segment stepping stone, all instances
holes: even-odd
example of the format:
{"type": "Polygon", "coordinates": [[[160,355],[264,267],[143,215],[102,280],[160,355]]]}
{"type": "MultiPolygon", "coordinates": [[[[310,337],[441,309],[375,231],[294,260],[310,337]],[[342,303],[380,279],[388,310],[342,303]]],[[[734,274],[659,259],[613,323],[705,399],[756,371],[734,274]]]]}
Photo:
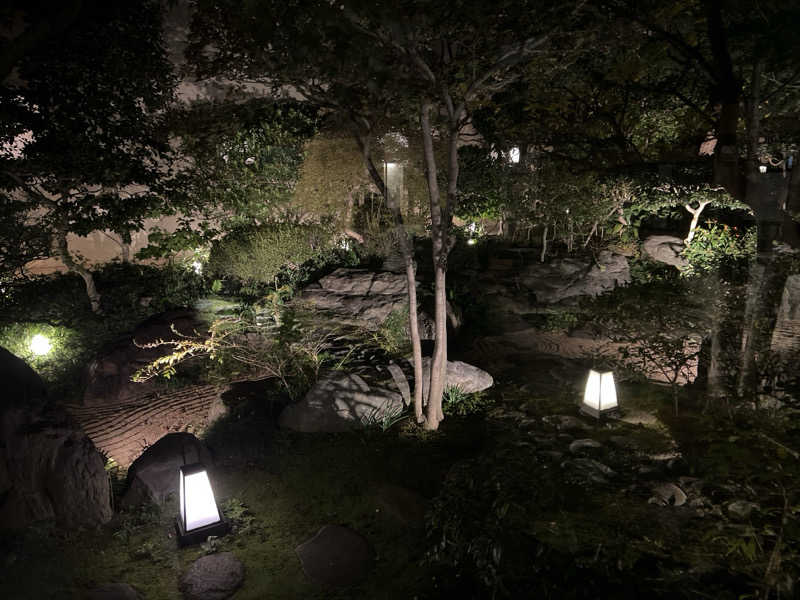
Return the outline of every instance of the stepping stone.
{"type": "Polygon", "coordinates": [[[543,422],[555,427],[559,431],[582,430],[590,430],[591,427],[578,418],[568,415],[549,415],[542,418],[543,422]]]}
{"type": "Polygon", "coordinates": [[[352,585],[365,578],[371,566],[373,555],[372,548],[365,538],[351,529],[337,525],[325,525],[315,536],[298,546],[295,551],[300,559],[303,570],[308,578],[317,585],[329,587],[344,587],[352,585]]]}
{"type": "Polygon", "coordinates": [[[603,448],[603,445],[595,440],[588,438],[583,439],[578,439],[571,442],[569,446],[570,453],[577,454],[587,450],[599,449],[603,448]]]}
{"type": "Polygon", "coordinates": [[[687,499],[687,495],[681,488],[674,484],[667,482],[656,486],[653,490],[654,496],[647,502],[654,504],[680,506],[684,505],[687,499]]]}
{"type": "Polygon", "coordinates": [[[204,556],[195,561],[181,579],[180,588],[186,600],[224,600],[232,596],[244,581],[244,566],[235,556],[232,551],[204,556]]]}

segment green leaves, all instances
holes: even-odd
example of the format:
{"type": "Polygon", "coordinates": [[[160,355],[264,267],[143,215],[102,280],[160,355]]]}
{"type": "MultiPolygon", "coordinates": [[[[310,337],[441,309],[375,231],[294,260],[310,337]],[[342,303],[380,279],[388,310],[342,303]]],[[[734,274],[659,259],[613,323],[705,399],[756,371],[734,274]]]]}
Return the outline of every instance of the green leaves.
{"type": "Polygon", "coordinates": [[[755,257],[756,245],[756,233],[753,227],[745,229],[733,227],[715,221],[711,221],[697,229],[694,238],[688,247],[684,250],[683,255],[689,262],[689,266],[683,270],[682,275],[686,277],[699,276],[721,269],[724,276],[731,277],[736,277],[735,272],[742,274],[746,271],[749,261],[755,257]]]}
{"type": "Polygon", "coordinates": [[[308,260],[322,253],[331,246],[332,241],[330,235],[321,227],[288,223],[269,223],[261,226],[239,228],[213,245],[208,265],[208,272],[222,276],[232,276],[244,281],[272,284],[281,269],[285,267],[296,268],[308,260]]]}

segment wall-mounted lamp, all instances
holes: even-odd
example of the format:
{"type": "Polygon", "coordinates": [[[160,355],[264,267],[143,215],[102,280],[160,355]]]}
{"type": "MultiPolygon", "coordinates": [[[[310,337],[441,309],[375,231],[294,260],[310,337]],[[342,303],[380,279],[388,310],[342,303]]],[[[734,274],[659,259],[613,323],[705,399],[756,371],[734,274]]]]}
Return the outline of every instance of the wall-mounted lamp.
{"type": "Polygon", "coordinates": [[[590,370],[585,389],[583,400],[581,407],[581,412],[598,418],[602,415],[618,409],[618,401],[612,372],[605,372],[601,373],[594,370],[590,370]]]}
{"type": "Polygon", "coordinates": [[[180,512],[176,519],[176,528],[178,544],[182,546],[203,542],[210,536],[220,536],[228,532],[230,526],[224,519],[215,499],[206,468],[201,462],[190,465],[185,465],[179,468],[179,508],[180,512]]]}

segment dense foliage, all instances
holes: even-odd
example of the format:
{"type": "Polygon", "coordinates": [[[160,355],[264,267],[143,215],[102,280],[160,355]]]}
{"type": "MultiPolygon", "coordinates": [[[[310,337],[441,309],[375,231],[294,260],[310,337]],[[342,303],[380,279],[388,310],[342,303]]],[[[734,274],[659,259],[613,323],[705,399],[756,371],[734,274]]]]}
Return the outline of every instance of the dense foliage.
{"type": "Polygon", "coordinates": [[[322,227],[288,223],[267,223],[259,226],[238,228],[213,244],[208,263],[208,273],[220,277],[230,276],[248,282],[275,284],[278,272],[285,267],[296,269],[307,261],[329,249],[332,243],[331,234],[322,227]]]}

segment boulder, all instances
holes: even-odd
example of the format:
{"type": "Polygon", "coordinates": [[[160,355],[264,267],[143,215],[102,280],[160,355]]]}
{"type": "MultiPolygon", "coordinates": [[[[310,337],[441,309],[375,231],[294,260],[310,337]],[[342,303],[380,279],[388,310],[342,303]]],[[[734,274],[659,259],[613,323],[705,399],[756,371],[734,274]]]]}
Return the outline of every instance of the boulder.
{"type": "Polygon", "coordinates": [[[244,566],[231,551],[204,556],[195,561],[180,580],[180,588],[183,595],[187,600],[224,600],[232,596],[243,583],[245,575],[244,566]]]}
{"type": "Polygon", "coordinates": [[[83,401],[86,406],[93,406],[120,403],[143,395],[164,386],[155,379],[142,383],[135,383],[130,380],[134,373],[157,358],[169,353],[170,347],[146,348],[140,347],[160,340],[174,340],[180,335],[191,335],[197,330],[202,329],[202,324],[197,320],[195,311],[185,309],[171,311],[151,317],[137,327],[132,334],[124,336],[109,345],[94,359],[90,362],[84,372],[85,389],[83,401]],[[173,326],[178,333],[172,331],[173,326]]]}
{"type": "Polygon", "coordinates": [[[289,405],[281,412],[278,422],[281,428],[304,432],[336,432],[347,431],[381,421],[385,417],[399,413],[404,407],[402,396],[398,393],[382,388],[369,386],[358,374],[333,373],[320,379],[301,401],[289,405]]]}
{"type": "Polygon", "coordinates": [[[569,451],[574,454],[579,454],[584,453],[588,450],[598,450],[603,448],[603,445],[595,440],[588,438],[580,439],[572,441],[569,445],[569,451]]]}
{"type": "Polygon", "coordinates": [[[165,435],[141,454],[131,465],[128,471],[127,480],[128,487],[121,501],[123,507],[132,507],[144,503],[163,504],[171,494],[178,496],[178,470],[182,465],[200,462],[207,466],[212,466],[212,458],[206,446],[192,434],[180,432],[165,435]]]}
{"type": "Polygon", "coordinates": [[[533,263],[524,268],[519,275],[518,281],[521,286],[535,295],[538,303],[551,304],[582,296],[596,296],[623,285],[630,283],[630,273],[627,257],[608,251],[601,251],[595,263],[575,258],[565,258],[545,263],[533,263]]]}
{"type": "MultiPolygon", "coordinates": [[[[458,361],[448,361],[447,365],[446,380],[445,387],[457,387],[467,394],[481,391],[487,389],[492,386],[494,382],[492,376],[488,373],[479,368],[464,362],[458,361]]],[[[430,372],[432,361],[431,357],[423,357],[423,397],[426,401],[429,392],[430,378],[430,372]]],[[[413,363],[409,361],[413,371],[413,363]]]]}
{"type": "Polygon", "coordinates": [[[317,309],[328,311],[341,317],[346,321],[356,322],[370,329],[375,329],[379,327],[392,311],[405,309],[408,301],[406,294],[396,295],[377,295],[371,296],[349,295],[331,292],[317,288],[309,287],[304,290],[301,297],[301,301],[317,309]]]}
{"type": "Polygon", "coordinates": [[[365,538],[351,529],[338,525],[326,525],[313,537],[296,548],[303,570],[309,579],[317,585],[329,587],[345,587],[356,583],[365,578],[371,566],[373,555],[372,548],[365,538]]]}
{"type": "Polygon", "coordinates": [[[649,503],[664,505],[683,506],[687,500],[687,494],[678,486],[673,483],[667,482],[657,485],[653,490],[654,496],[650,498],[649,503]]]}
{"type": "Polygon", "coordinates": [[[393,310],[405,310],[408,303],[405,274],[388,272],[374,272],[363,269],[351,269],[341,268],[319,280],[317,284],[310,285],[302,292],[301,301],[316,308],[326,310],[374,329],[378,327],[393,310]]]}
{"type": "Polygon", "coordinates": [[[686,246],[682,239],[674,236],[662,235],[654,235],[646,238],[642,244],[642,249],[643,253],[653,260],[659,262],[674,266],[679,269],[685,269],[688,265],[688,261],[681,255],[686,246]]]}
{"type": "Polygon", "coordinates": [[[559,431],[575,431],[580,430],[584,431],[592,429],[591,427],[579,418],[569,415],[549,415],[542,418],[543,422],[554,427],[559,431]]]}
{"type": "Polygon", "coordinates": [[[388,272],[374,272],[364,269],[355,269],[339,268],[332,273],[320,279],[318,283],[323,290],[346,295],[394,295],[406,293],[406,279],[404,274],[388,272]]]}
{"type": "Polygon", "coordinates": [[[141,600],[141,596],[136,591],[133,587],[125,583],[109,583],[90,590],[87,596],[87,600],[141,600]]]}
{"type": "Polygon", "coordinates": [[[47,396],[44,385],[38,375],[21,359],[0,347],[0,376],[4,389],[0,397],[0,529],[20,529],[37,520],[53,519],[57,525],[67,528],[92,527],[109,521],[112,516],[109,481],[104,468],[104,461],[92,442],[75,423],[63,408],[47,396]]]}

